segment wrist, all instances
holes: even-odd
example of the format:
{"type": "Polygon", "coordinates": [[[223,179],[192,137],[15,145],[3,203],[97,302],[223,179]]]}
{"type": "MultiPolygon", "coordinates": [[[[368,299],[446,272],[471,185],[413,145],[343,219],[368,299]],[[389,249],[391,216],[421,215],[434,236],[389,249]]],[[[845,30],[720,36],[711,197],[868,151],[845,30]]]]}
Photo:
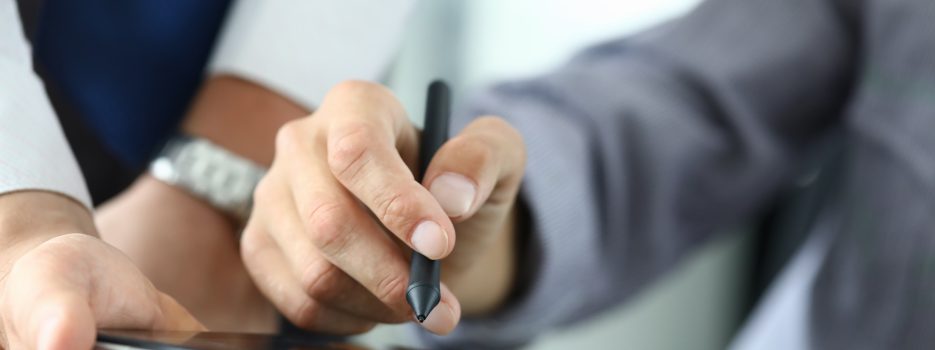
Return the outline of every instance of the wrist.
{"type": "Polygon", "coordinates": [[[272,162],[274,154],[274,139],[279,128],[287,122],[307,114],[305,110],[286,98],[257,84],[232,76],[213,76],[205,82],[182,124],[182,133],[195,137],[186,141],[167,144],[163,154],[153,162],[153,168],[168,171],[154,173],[156,178],[186,191],[190,197],[200,199],[241,224],[249,215],[253,189],[264,171],[272,162]],[[173,165],[159,167],[155,165],[173,165]]]}
{"type": "Polygon", "coordinates": [[[35,190],[15,192],[0,195],[0,280],[3,280],[14,262],[21,256],[33,248],[52,238],[73,233],[81,233],[97,237],[97,233],[91,214],[85,206],[70,198],[63,195],[50,192],[35,190]]]}
{"type": "Polygon", "coordinates": [[[214,222],[222,222],[234,229],[235,220],[226,213],[188,191],[182,188],[166,183],[155,178],[150,173],[143,173],[127,191],[127,195],[148,198],[162,206],[168,209],[184,213],[186,219],[193,223],[214,222]]]}
{"type": "Polygon", "coordinates": [[[163,183],[184,191],[193,197],[201,200],[228,216],[239,224],[245,223],[251,211],[253,190],[267,170],[252,161],[243,158],[205,139],[180,135],[170,139],[150,165],[148,174],[163,183]]]}
{"type": "Polygon", "coordinates": [[[70,198],[60,194],[36,190],[29,190],[0,195],[0,249],[8,247],[19,242],[38,240],[43,240],[62,234],[79,232],[96,236],[97,234],[90,211],[85,206],[70,198]]]}

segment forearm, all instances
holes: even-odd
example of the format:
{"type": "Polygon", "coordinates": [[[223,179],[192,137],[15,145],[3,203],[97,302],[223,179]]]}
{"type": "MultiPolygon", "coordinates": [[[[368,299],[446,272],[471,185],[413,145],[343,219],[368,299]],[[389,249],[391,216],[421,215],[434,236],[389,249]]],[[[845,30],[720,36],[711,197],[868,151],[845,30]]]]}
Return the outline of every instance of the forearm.
{"type": "Polygon", "coordinates": [[[185,133],[205,138],[232,152],[264,166],[269,166],[273,159],[275,135],[280,126],[289,121],[311,113],[283,96],[252,82],[228,75],[210,77],[200,91],[182,125],[182,129],[185,133]]]}

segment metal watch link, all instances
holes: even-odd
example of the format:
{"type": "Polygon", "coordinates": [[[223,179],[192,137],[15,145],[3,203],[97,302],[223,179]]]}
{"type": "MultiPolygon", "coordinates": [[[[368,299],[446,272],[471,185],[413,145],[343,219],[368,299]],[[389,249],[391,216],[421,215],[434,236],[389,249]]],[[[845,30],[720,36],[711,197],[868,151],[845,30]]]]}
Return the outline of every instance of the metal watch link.
{"type": "Polygon", "coordinates": [[[205,139],[184,135],[177,135],[170,139],[159,153],[150,163],[149,172],[155,178],[168,184],[182,188],[198,198],[206,201],[216,208],[234,217],[244,224],[249,216],[252,205],[252,195],[255,187],[267,170],[260,165],[237,155],[205,139]]]}

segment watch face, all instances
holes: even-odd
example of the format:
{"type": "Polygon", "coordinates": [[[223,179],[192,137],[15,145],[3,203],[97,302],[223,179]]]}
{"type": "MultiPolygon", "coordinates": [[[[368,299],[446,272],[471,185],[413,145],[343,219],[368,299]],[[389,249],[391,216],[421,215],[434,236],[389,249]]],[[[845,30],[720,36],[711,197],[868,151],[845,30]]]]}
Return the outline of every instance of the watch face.
{"type": "Polygon", "coordinates": [[[177,176],[177,172],[174,167],[171,161],[167,158],[158,158],[151,163],[149,170],[153,177],[162,181],[169,183],[176,183],[178,180],[177,176]]]}

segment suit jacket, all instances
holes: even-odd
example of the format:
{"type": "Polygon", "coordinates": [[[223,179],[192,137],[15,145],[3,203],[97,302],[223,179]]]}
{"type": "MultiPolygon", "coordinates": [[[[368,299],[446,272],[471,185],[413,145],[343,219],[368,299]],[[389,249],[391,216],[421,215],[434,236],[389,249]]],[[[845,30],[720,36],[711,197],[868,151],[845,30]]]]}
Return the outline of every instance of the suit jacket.
{"type": "Polygon", "coordinates": [[[631,296],[715,234],[752,217],[797,178],[808,155],[832,133],[844,133],[844,163],[835,198],[821,209],[821,225],[832,237],[831,254],[824,260],[810,299],[809,342],[816,349],[867,348],[931,348],[935,343],[935,268],[935,75],[935,2],[928,0],[709,0],[685,16],[642,33],[593,47],[556,71],[534,79],[502,84],[481,95],[470,109],[460,115],[460,125],[478,114],[499,114],[508,119],[524,134],[529,159],[522,197],[529,209],[531,222],[521,292],[497,314],[478,320],[465,320],[452,337],[432,339],[440,344],[480,347],[515,347],[546,329],[579,321],[631,296]]]}

